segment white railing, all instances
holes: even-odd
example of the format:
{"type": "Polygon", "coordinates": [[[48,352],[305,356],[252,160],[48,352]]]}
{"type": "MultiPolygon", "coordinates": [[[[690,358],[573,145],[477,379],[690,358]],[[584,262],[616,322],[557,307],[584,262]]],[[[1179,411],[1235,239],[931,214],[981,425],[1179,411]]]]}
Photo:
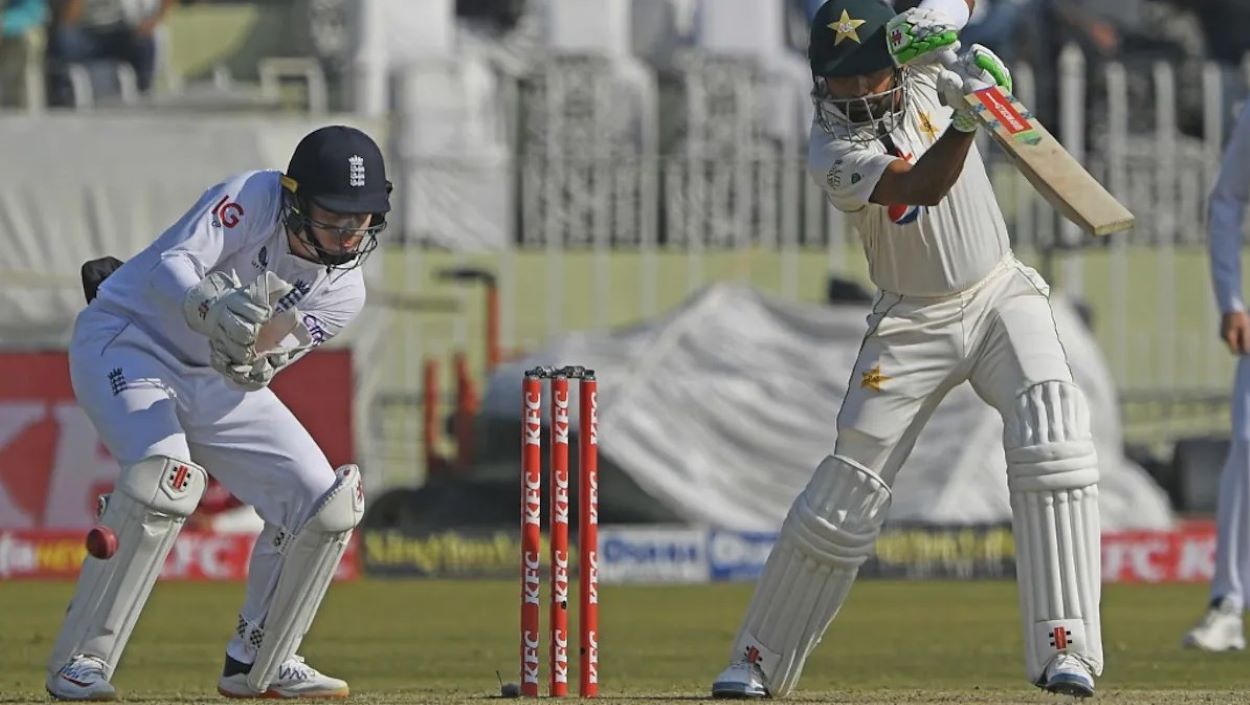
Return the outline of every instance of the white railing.
{"type": "MultiPolygon", "coordinates": [[[[624,324],[661,314],[701,287],[718,280],[746,281],[791,299],[822,300],[828,275],[865,281],[863,258],[845,217],[830,206],[806,172],[801,136],[762,125],[760,73],[743,61],[697,59],[685,64],[685,73],[661,86],[662,101],[633,83],[648,111],[623,117],[619,90],[586,80],[610,81],[610,73],[585,62],[546,66],[539,94],[543,120],[527,122],[522,109],[515,143],[517,187],[515,246],[492,252],[450,254],[421,248],[415,237],[391,269],[388,287],[407,294],[460,296],[465,308],[454,320],[408,314],[402,336],[412,345],[387,387],[417,395],[421,357],[467,347],[474,360],[481,320],[476,292],[453,291],[434,280],[433,271],[450,264],[475,264],[497,272],[501,299],[501,341],[506,350],[528,349],[567,331],[624,324]]],[[[1229,389],[1232,362],[1215,335],[1217,322],[1205,260],[1205,204],[1232,116],[1221,67],[1207,64],[1197,76],[1181,76],[1172,64],[1155,63],[1144,72],[1117,62],[1094,64],[1072,46],[1060,56],[1056,80],[1058,102],[1052,132],[1138,216],[1135,230],[1096,241],[1059,217],[987,139],[980,146],[1019,256],[1041,268],[1059,292],[1080,298],[1091,306],[1097,336],[1125,398],[1144,404],[1161,399],[1216,400],[1229,389]],[[1178,88],[1197,84],[1200,134],[1182,133],[1196,112],[1180,113],[1178,88]]],[[[1037,74],[1025,65],[1014,67],[1016,91],[1026,105],[1036,105],[1037,74]]],[[[526,106],[526,86],[517,105],[526,106]]]]}

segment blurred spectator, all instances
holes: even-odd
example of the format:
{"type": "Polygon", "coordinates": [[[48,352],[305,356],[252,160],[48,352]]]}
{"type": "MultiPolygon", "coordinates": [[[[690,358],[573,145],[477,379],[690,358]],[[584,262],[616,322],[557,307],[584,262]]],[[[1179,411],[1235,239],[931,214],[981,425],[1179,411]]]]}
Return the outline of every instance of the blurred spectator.
{"type": "Polygon", "coordinates": [[[151,88],[156,68],[156,43],[155,32],[177,0],[53,0],[53,22],[47,49],[52,105],[67,106],[74,102],[66,68],[72,64],[81,64],[102,60],[111,60],[128,64],[135,70],[139,91],[146,92],[151,88]]]}
{"type": "Polygon", "coordinates": [[[502,34],[510,31],[515,28],[520,19],[525,13],[527,4],[526,0],[455,0],[456,16],[463,20],[488,26],[492,29],[495,34],[502,34]]]}
{"type": "Polygon", "coordinates": [[[1250,29],[1250,4],[1244,0],[1175,0],[1176,4],[1191,7],[1202,26],[1206,40],[1204,44],[1211,59],[1227,65],[1239,65],[1250,49],[1250,39],[1246,36],[1250,29]]]}
{"type": "Polygon", "coordinates": [[[42,65],[45,40],[43,27],[46,21],[47,7],[46,0],[0,0],[0,107],[29,107],[26,77],[30,69],[42,65]]]}
{"type": "MultiPolygon", "coordinates": [[[[1250,28],[1250,3],[1245,0],[1172,0],[1173,5],[1191,12],[1202,29],[1201,58],[1217,63],[1221,68],[1223,105],[1222,118],[1227,125],[1233,120],[1236,107],[1247,95],[1246,79],[1242,69],[1242,63],[1250,52],[1250,41],[1246,35],[1250,28]]],[[[1226,136],[1231,130],[1224,129],[1226,136]]]]}
{"type": "Polygon", "coordinates": [[[792,5],[798,10],[802,12],[808,23],[812,21],[820,7],[827,0],[791,0],[792,5]]]}
{"type": "Polygon", "coordinates": [[[1008,63],[1023,62],[1036,65],[1041,61],[1039,41],[1029,35],[1039,32],[1044,32],[1047,25],[1042,19],[1045,5],[1044,0],[978,0],[966,28],[961,32],[960,39],[965,47],[975,43],[989,47],[1008,63]]]}

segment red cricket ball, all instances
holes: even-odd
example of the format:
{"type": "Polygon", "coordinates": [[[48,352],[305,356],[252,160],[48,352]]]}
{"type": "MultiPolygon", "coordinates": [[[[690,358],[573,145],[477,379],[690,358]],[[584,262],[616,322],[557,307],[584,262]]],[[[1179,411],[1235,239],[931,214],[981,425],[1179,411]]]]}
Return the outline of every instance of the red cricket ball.
{"type": "Polygon", "coordinates": [[[116,535],[108,526],[96,526],[86,535],[86,548],[88,553],[95,558],[103,560],[111,558],[118,548],[118,540],[116,535]]]}

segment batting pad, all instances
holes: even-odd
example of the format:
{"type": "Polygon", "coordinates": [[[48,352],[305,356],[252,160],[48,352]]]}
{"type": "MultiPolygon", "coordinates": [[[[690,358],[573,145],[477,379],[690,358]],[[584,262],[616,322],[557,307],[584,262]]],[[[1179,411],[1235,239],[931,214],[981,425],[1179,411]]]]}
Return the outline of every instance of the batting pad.
{"type": "Polygon", "coordinates": [[[319,501],[312,515],[287,546],[272,602],[264,621],[263,632],[256,658],[247,677],[248,685],[258,693],[264,693],[283,662],[292,656],[310,626],[345,550],[353,529],[362,519],[364,511],[363,483],[359,469],[354,464],[338,468],[336,482],[319,501]]]}
{"type": "Polygon", "coordinates": [[[831,455],[820,464],[804,491],[795,499],[759,580],[731,656],[735,660],[743,659],[757,663],[763,671],[770,695],[781,698],[795,688],[806,659],[845,600],[859,568],[871,553],[890,501],[890,491],[884,481],[873,472],[849,460],[831,455]]]}
{"type": "Polygon", "coordinates": [[[111,678],[138,618],[174,542],[186,519],[195,509],[206,487],[207,475],[202,468],[189,462],[155,455],[123,468],[99,523],[111,529],[119,540],[116,553],[109,559],[85,558],[73,597],[48,665],[49,672],[56,672],[72,657],[83,654],[99,657],[107,664],[107,676],[111,678]]]}
{"type": "Polygon", "coordinates": [[[1033,386],[1018,397],[1014,417],[1005,423],[1004,439],[1016,551],[1017,577],[1025,639],[1026,671],[1031,682],[1041,682],[1048,662],[1059,652],[1066,652],[1084,660],[1098,676],[1103,666],[1099,608],[1100,596],[1100,528],[1097,485],[1098,478],[1097,459],[1089,428],[1088,411],[1079,389],[1070,383],[1053,381],[1033,386]]]}

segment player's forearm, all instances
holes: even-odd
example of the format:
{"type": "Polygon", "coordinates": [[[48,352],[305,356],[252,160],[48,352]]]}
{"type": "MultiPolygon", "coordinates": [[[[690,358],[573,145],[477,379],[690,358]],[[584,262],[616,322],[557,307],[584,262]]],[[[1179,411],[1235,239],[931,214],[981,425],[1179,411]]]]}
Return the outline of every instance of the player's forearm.
{"type": "Polygon", "coordinates": [[[188,291],[199,283],[203,276],[192,259],[184,254],[176,253],[167,253],[151,271],[150,286],[154,289],[159,300],[173,309],[180,311],[188,291]]]}
{"type": "Polygon", "coordinates": [[[975,0],[923,0],[919,3],[918,8],[937,10],[952,21],[957,29],[965,28],[975,4],[975,0]]]}
{"type": "Polygon", "coordinates": [[[1246,207],[1245,200],[1222,198],[1218,190],[1212,199],[1209,211],[1208,249],[1213,286],[1217,304],[1221,312],[1245,310],[1241,289],[1241,262],[1242,228],[1246,207]]]}
{"type": "Polygon", "coordinates": [[[964,133],[949,127],[940,139],[911,166],[902,160],[896,160],[887,171],[873,194],[872,201],[881,204],[899,203],[920,206],[935,206],[943,199],[960,176],[975,133],[964,133]]]}

